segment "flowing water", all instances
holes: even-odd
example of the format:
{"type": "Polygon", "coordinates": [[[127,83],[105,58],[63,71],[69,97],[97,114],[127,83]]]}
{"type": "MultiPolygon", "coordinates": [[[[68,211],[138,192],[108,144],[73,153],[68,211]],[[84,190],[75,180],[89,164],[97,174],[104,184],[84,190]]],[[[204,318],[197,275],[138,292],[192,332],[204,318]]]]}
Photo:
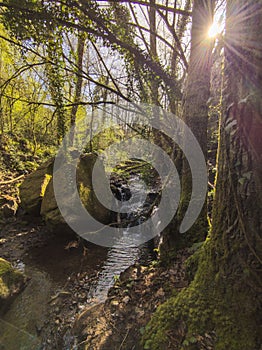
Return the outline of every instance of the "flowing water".
{"type": "MultiPolygon", "coordinates": [[[[98,276],[97,283],[90,288],[89,294],[89,298],[98,301],[103,301],[106,297],[108,289],[112,286],[116,277],[120,275],[120,273],[126,269],[131,265],[138,261],[143,264],[146,264],[152,260],[154,255],[152,251],[150,251],[149,245],[146,243],[138,247],[132,246],[133,238],[129,236],[128,232],[129,228],[127,227],[124,231],[122,236],[109,251],[105,262],[98,276]]],[[[138,209],[142,210],[143,201],[141,200],[144,198],[143,193],[144,186],[140,182],[138,177],[134,176],[130,181],[132,188],[133,203],[130,211],[125,219],[127,222],[132,219],[133,213],[138,209]]],[[[125,200],[120,204],[122,209],[126,207],[125,200]]],[[[138,224],[137,235],[141,234],[138,224]]],[[[125,197],[124,191],[122,194],[123,198],[125,197]]]]}

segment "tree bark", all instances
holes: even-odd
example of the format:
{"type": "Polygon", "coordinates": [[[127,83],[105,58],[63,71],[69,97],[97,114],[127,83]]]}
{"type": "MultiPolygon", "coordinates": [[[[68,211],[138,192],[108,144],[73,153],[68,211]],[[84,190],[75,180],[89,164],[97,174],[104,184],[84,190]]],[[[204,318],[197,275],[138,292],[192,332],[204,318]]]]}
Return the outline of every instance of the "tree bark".
{"type": "MultiPolygon", "coordinates": [[[[157,60],[157,41],[155,33],[156,33],[156,17],[155,0],[150,0],[149,16],[150,34],[150,53],[151,57],[153,60],[157,60]]],[[[151,92],[151,103],[154,105],[158,105],[158,83],[157,79],[153,73],[152,75],[150,84],[151,92]]]]}
{"type": "Polygon", "coordinates": [[[71,126],[75,125],[76,116],[78,108],[78,103],[80,102],[82,89],[83,79],[82,75],[81,75],[83,68],[84,44],[85,46],[85,37],[86,36],[81,33],[78,34],[77,53],[77,66],[78,72],[75,90],[74,104],[71,111],[71,126]]]}
{"type": "Polygon", "coordinates": [[[262,241],[261,236],[262,218],[262,85],[262,1],[231,0],[227,5],[227,18],[225,42],[225,57],[223,103],[223,111],[220,123],[220,130],[217,177],[212,230],[203,247],[191,257],[188,266],[198,266],[195,276],[189,287],[185,289],[175,298],[170,300],[159,309],[148,326],[150,332],[145,338],[155,344],[154,349],[163,348],[163,344],[167,344],[170,337],[180,337],[181,343],[189,345],[186,349],[200,349],[199,340],[208,336],[213,339],[213,348],[217,350],[260,350],[262,341],[261,323],[262,289],[262,241]],[[155,336],[156,330],[165,334],[161,339],[155,336]]]}
{"type": "Polygon", "coordinates": [[[78,103],[80,102],[81,98],[82,88],[83,82],[83,78],[81,74],[83,69],[84,46],[85,44],[85,34],[81,33],[78,33],[77,52],[77,68],[78,72],[77,77],[75,89],[74,103],[71,110],[70,123],[71,128],[70,131],[70,138],[71,142],[73,142],[75,129],[75,125],[78,107],[78,103]]]}
{"type": "MultiPolygon", "coordinates": [[[[213,41],[207,36],[208,28],[212,25],[215,0],[196,0],[193,5],[191,37],[191,48],[188,73],[184,96],[184,100],[183,113],[182,117],[185,123],[188,125],[198,141],[205,157],[207,156],[207,136],[208,108],[207,104],[210,94],[210,83],[212,60],[212,53],[213,41]]],[[[178,231],[179,224],[182,220],[191,197],[191,174],[189,166],[186,159],[178,152],[176,163],[181,163],[178,159],[182,157],[182,189],[181,204],[177,216],[164,235],[163,242],[161,250],[163,259],[174,249],[178,249],[185,246],[190,246],[195,242],[204,241],[208,230],[207,219],[207,209],[205,205],[197,221],[191,229],[182,235],[178,231]]]]}

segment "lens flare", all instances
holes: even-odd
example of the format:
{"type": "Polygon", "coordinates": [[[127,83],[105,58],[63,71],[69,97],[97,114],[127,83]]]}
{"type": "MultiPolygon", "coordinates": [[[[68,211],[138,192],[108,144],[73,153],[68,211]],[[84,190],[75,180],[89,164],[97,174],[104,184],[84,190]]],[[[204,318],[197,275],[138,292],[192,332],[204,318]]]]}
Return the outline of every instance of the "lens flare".
{"type": "Polygon", "coordinates": [[[215,20],[209,29],[208,32],[208,37],[210,38],[214,38],[220,34],[221,34],[223,30],[223,26],[221,22],[216,21],[215,20]]]}

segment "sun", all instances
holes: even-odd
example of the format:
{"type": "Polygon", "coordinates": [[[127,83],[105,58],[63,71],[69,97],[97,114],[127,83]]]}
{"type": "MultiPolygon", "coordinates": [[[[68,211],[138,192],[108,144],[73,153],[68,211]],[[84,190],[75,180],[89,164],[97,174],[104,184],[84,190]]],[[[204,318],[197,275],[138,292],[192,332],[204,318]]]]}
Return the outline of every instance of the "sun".
{"type": "Polygon", "coordinates": [[[208,37],[210,38],[214,38],[218,36],[218,35],[222,33],[223,29],[223,27],[222,23],[218,21],[214,21],[210,28],[209,27],[208,33],[208,37]]]}

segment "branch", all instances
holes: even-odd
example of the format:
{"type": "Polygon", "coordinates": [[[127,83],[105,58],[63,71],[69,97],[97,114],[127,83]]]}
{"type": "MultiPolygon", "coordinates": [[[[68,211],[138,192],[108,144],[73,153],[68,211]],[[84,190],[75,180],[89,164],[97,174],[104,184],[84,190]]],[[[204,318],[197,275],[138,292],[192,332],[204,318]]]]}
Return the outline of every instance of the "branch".
{"type": "Polygon", "coordinates": [[[186,68],[187,70],[188,68],[188,63],[186,58],[182,47],[179,39],[174,28],[169,24],[168,20],[164,14],[159,10],[157,10],[157,11],[160,16],[164,21],[169,31],[172,35],[177,45],[178,49],[180,53],[181,58],[186,68]]]}
{"type": "MultiPolygon", "coordinates": [[[[163,81],[175,91],[177,91],[177,85],[175,80],[165,71],[161,65],[153,60],[149,56],[145,56],[143,52],[139,49],[120,39],[112,32],[109,29],[104,23],[104,19],[98,16],[96,12],[86,7],[86,2],[83,0],[79,0],[80,4],[74,3],[70,6],[69,4],[68,7],[72,8],[72,6],[77,8],[88,17],[91,21],[97,25],[98,30],[88,27],[83,26],[78,23],[75,23],[56,17],[53,18],[57,23],[64,26],[68,28],[73,28],[96,36],[108,41],[112,44],[115,44],[127,50],[137,60],[140,65],[144,65],[148,67],[155,75],[160,77],[163,81]]],[[[28,16],[28,20],[29,19],[33,18],[41,20],[46,20],[47,14],[38,12],[21,7],[17,6],[12,6],[12,7],[24,12],[24,14],[28,16]]],[[[178,47],[181,52],[182,60],[184,54],[182,49],[180,43],[179,43],[178,47]]],[[[119,92],[106,86],[106,88],[118,94],[119,96],[119,92]]],[[[184,56],[184,64],[188,65],[184,56]]],[[[0,2],[0,6],[5,6],[5,4],[1,3],[0,2]]],[[[99,82],[92,81],[97,84],[99,82]]],[[[50,21],[50,14],[49,19],[50,21]]]]}
{"type": "Polygon", "coordinates": [[[107,73],[114,85],[117,90],[120,94],[122,94],[120,89],[117,84],[115,80],[107,66],[102,56],[96,46],[95,43],[94,44],[92,40],[91,43],[96,52],[96,53],[101,61],[107,73]]]}
{"type": "MultiPolygon", "coordinates": [[[[155,4],[153,7],[154,7],[157,9],[159,9],[167,11],[186,16],[192,16],[192,12],[186,10],[174,8],[159,4],[155,4]]],[[[136,0],[107,0],[107,2],[116,3],[130,3],[142,5],[147,7],[151,7],[153,6],[149,2],[136,0]]],[[[104,2],[104,0],[96,0],[96,2],[104,2]]]]}
{"type": "MultiPolygon", "coordinates": [[[[114,93],[122,98],[128,102],[131,102],[131,100],[125,96],[123,94],[112,88],[95,80],[89,76],[86,72],[82,71],[82,74],[76,72],[72,69],[66,68],[65,66],[64,70],[68,72],[73,73],[78,76],[79,76],[79,74],[84,78],[89,81],[114,93]]],[[[49,59],[47,59],[36,51],[29,47],[9,38],[5,37],[0,34],[0,38],[9,42],[28,51],[33,53],[42,59],[47,61],[46,62],[47,64],[51,64],[56,66],[56,63],[53,62],[49,59]]],[[[73,65],[77,68],[79,68],[67,57],[65,57],[69,63],[73,65]]],[[[78,29],[83,30],[83,28],[78,26],[79,25],[75,25],[74,28],[78,29]]],[[[1,7],[1,2],[0,5],[1,7]]]]}
{"type": "MultiPolygon", "coordinates": [[[[30,64],[26,64],[26,65],[19,68],[18,68],[16,72],[0,86],[0,90],[1,88],[3,92],[4,91],[8,84],[14,79],[15,79],[24,72],[36,66],[38,66],[46,64],[48,62],[44,61],[46,62],[41,62],[30,64]]],[[[2,95],[2,92],[1,93],[2,95]]]]}
{"type": "MultiPolygon", "coordinates": [[[[131,102],[131,100],[127,97],[121,93],[121,91],[116,90],[107,85],[95,80],[88,75],[85,71],[81,70],[80,70],[77,72],[74,71],[65,67],[64,70],[73,73],[78,76],[81,76],[96,85],[106,89],[115,94],[119,96],[123,99],[128,102],[131,102]]],[[[74,62],[64,55],[63,56],[68,62],[74,66],[74,67],[79,68],[74,62]]]]}
{"type": "MultiPolygon", "coordinates": [[[[85,8],[85,2],[82,0],[80,0],[82,6],[77,7],[84,12],[84,14],[88,16],[90,20],[97,24],[97,26],[101,30],[98,32],[93,30],[89,28],[81,28],[87,32],[92,33],[108,41],[113,44],[116,44],[125,49],[142,65],[147,66],[155,75],[160,77],[166,84],[176,91],[177,91],[177,86],[176,82],[163,68],[160,64],[153,60],[152,60],[150,56],[145,56],[141,50],[118,38],[104,25],[103,19],[98,17],[95,11],[88,9],[87,11],[85,8]]],[[[62,24],[67,22],[59,19],[57,20],[62,24]]],[[[73,26],[78,26],[77,24],[73,24],[73,26]]]]}
{"type": "MultiPolygon", "coordinates": [[[[0,34],[0,38],[12,44],[17,46],[30,52],[33,53],[37,56],[44,60],[46,60],[46,63],[52,63],[51,61],[44,56],[40,54],[40,53],[29,47],[20,43],[17,41],[11,39],[0,34]]],[[[1,7],[1,2],[0,5],[1,7]]]]}
{"type": "MultiPolygon", "coordinates": [[[[147,32],[151,34],[153,34],[169,47],[170,49],[174,50],[174,48],[172,44],[170,43],[164,38],[157,33],[153,31],[148,28],[142,26],[138,24],[132,23],[127,23],[130,25],[147,32]]],[[[178,51],[177,53],[180,55],[180,54],[178,51]]]]}
{"type": "MultiPolygon", "coordinates": [[[[150,49],[146,40],[143,33],[142,28],[139,24],[138,20],[132,5],[131,4],[130,2],[129,6],[133,16],[136,23],[136,27],[138,28],[143,42],[147,50],[148,54],[150,53],[150,49]]],[[[133,23],[130,25],[134,25],[133,23]]]]}
{"type": "MultiPolygon", "coordinates": [[[[29,105],[45,106],[50,107],[56,107],[56,105],[52,103],[47,102],[43,102],[31,101],[25,99],[12,97],[4,94],[3,97],[13,100],[15,100],[15,102],[19,101],[25,103],[26,103],[29,105]]],[[[62,106],[65,108],[69,108],[75,106],[83,105],[83,106],[87,105],[91,105],[110,104],[117,104],[113,101],[99,101],[93,102],[79,101],[77,102],[69,103],[65,105],[62,106]]]]}
{"type": "Polygon", "coordinates": [[[9,184],[17,181],[23,178],[25,175],[23,175],[25,174],[21,175],[13,179],[1,182],[0,181],[0,186],[3,185],[9,184]]]}

